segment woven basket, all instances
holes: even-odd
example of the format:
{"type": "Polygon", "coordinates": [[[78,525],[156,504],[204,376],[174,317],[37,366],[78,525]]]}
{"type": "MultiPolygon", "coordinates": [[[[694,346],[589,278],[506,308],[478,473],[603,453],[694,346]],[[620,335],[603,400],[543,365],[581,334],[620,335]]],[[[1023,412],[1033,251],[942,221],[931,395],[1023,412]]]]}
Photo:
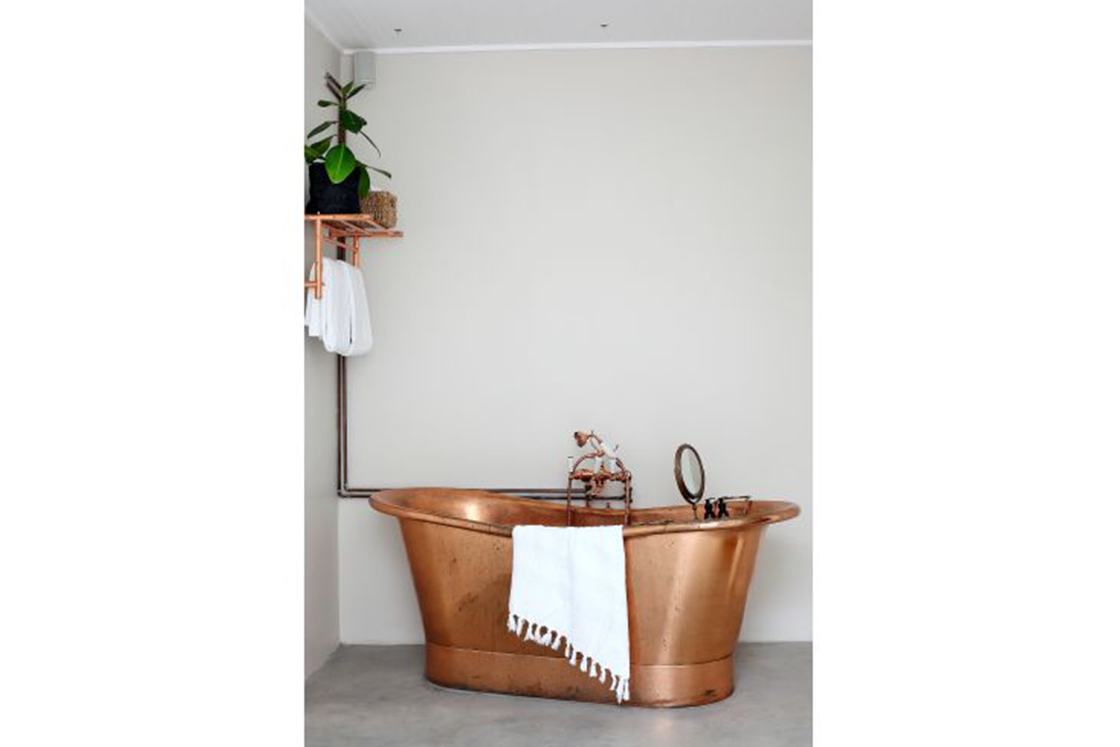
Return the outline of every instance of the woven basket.
{"type": "Polygon", "coordinates": [[[394,228],[397,222],[397,197],[391,193],[386,191],[370,191],[361,201],[362,213],[371,215],[374,221],[385,228],[394,228]]]}

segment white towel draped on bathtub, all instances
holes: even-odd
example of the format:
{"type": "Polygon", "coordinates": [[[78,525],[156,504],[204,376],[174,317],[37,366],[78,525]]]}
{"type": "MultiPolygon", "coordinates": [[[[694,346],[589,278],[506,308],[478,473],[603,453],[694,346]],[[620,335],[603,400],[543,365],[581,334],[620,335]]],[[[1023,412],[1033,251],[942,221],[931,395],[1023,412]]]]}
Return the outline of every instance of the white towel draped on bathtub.
{"type": "Polygon", "coordinates": [[[619,703],[629,699],[630,660],[624,543],[621,526],[575,527],[516,526],[513,530],[513,568],[509,606],[508,628],[517,635],[557,650],[565,638],[565,653],[570,664],[609,685],[619,703]]]}

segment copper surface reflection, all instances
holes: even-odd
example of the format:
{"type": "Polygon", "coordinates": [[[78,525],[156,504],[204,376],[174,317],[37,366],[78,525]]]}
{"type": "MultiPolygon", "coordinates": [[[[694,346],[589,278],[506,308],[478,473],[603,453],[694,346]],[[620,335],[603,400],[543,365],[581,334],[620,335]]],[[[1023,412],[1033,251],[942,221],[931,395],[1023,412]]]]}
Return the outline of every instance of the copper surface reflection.
{"type": "MultiPolygon", "coordinates": [[[[506,626],[512,558],[512,527],[519,524],[566,525],[566,506],[484,492],[434,488],[386,491],[369,498],[373,509],[399,518],[426,637],[426,677],[438,685],[482,691],[611,703],[615,700],[607,685],[569,665],[561,652],[518,639],[506,626]]],[[[699,522],[689,506],[631,510],[630,524],[624,527],[631,648],[630,705],[664,707],[699,705],[725,699],[734,689],[733,659],[760,540],[767,525],[797,517],[800,507],[787,501],[729,501],[730,519],[699,522]]],[[[572,506],[572,525],[587,526],[623,523],[623,511],[572,506]]]]}

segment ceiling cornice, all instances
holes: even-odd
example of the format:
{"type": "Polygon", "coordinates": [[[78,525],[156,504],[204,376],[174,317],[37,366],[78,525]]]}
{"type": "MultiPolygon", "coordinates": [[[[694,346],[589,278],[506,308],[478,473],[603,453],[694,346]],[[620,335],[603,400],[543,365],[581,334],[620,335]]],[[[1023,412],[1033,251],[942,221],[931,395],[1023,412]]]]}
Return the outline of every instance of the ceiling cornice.
{"type": "Polygon", "coordinates": [[[419,47],[357,48],[342,49],[342,54],[352,54],[358,51],[368,51],[382,55],[409,54],[437,54],[475,52],[550,51],[609,50],[624,49],[682,49],[705,48],[754,48],[777,47],[812,47],[812,40],[716,40],[712,41],[648,41],[593,43],[498,44],[494,45],[433,46],[419,47]]]}

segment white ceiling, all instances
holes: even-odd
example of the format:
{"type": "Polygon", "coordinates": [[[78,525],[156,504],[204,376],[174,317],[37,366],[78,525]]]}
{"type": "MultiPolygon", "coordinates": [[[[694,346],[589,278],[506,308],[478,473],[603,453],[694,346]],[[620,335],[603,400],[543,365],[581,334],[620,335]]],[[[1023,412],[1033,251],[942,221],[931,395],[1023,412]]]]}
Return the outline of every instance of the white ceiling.
{"type": "Polygon", "coordinates": [[[465,46],[627,44],[658,42],[733,42],[810,41],[812,26],[812,0],[304,0],[308,16],[342,49],[402,49],[465,46]]]}

